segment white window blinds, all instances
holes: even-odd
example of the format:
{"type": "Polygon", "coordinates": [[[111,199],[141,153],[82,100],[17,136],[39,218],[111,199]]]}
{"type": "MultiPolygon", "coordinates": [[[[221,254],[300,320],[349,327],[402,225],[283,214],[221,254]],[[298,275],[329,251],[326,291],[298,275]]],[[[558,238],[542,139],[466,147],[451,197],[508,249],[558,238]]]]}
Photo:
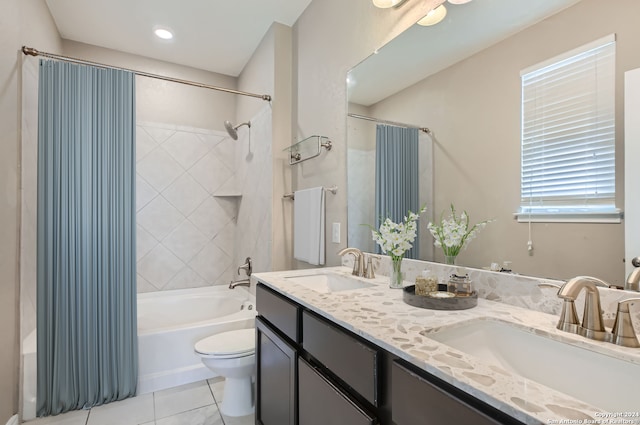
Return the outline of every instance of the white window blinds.
{"type": "Polygon", "coordinates": [[[615,36],[611,35],[575,50],[522,71],[522,153],[521,176],[521,214],[534,213],[553,214],[615,211],[615,36]]]}

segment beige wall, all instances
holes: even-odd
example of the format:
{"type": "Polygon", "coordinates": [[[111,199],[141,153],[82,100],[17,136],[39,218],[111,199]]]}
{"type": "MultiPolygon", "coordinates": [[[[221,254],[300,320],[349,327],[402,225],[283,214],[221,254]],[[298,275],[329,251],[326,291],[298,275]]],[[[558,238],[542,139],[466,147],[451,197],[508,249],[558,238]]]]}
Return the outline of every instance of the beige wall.
{"type": "MultiPolygon", "coordinates": [[[[145,77],[136,77],[136,85],[137,121],[150,121],[206,129],[224,131],[224,119],[234,120],[230,115],[236,109],[236,95],[145,77]]],[[[236,89],[237,79],[233,77],[113,50],[67,40],[63,40],[63,47],[65,55],[151,73],[228,88],[236,89]]]]}
{"type": "Polygon", "coordinates": [[[282,197],[285,193],[292,192],[292,178],[291,167],[288,163],[289,159],[288,154],[284,151],[290,144],[293,139],[292,134],[293,128],[292,124],[293,92],[292,82],[293,70],[293,41],[291,28],[277,25],[275,35],[275,72],[273,110],[273,138],[272,142],[273,162],[273,192],[272,203],[273,209],[272,266],[272,270],[280,270],[291,269],[293,256],[292,219],[293,205],[291,201],[282,197]]]}
{"type": "Polygon", "coordinates": [[[61,52],[60,39],[52,19],[43,0],[3,0],[0,4],[0,146],[0,244],[0,332],[3,342],[0,347],[0,423],[5,423],[18,409],[18,273],[19,185],[19,172],[21,104],[20,82],[22,55],[20,51],[21,46],[25,45],[46,51],[61,52]]]}
{"type": "MultiPolygon", "coordinates": [[[[328,136],[333,142],[333,149],[329,152],[323,151],[320,156],[292,167],[293,190],[319,186],[328,187],[335,184],[339,187],[336,195],[327,194],[326,213],[326,265],[337,265],[341,262],[336,253],[346,246],[347,224],[346,151],[346,115],[347,111],[346,84],[346,75],[349,69],[354,66],[427,13],[434,5],[436,1],[410,2],[397,9],[377,9],[368,1],[317,0],[311,3],[294,26],[294,94],[294,136],[298,141],[312,135],[328,136]],[[333,221],[341,223],[341,244],[331,243],[331,230],[333,221]]],[[[308,267],[302,263],[295,261],[294,267],[308,267]]]]}
{"type": "MultiPolygon", "coordinates": [[[[292,249],[291,224],[291,202],[282,199],[282,194],[291,191],[291,172],[284,150],[291,142],[291,127],[292,89],[291,83],[292,69],[292,28],[275,22],[267,33],[238,78],[238,89],[247,92],[271,95],[272,120],[271,175],[262,175],[261,179],[271,179],[271,205],[263,208],[271,208],[271,232],[269,246],[264,247],[269,250],[270,260],[270,270],[282,270],[291,268],[292,249]]],[[[265,105],[264,101],[253,98],[240,96],[238,99],[237,120],[244,121],[255,115],[265,105]]],[[[242,257],[243,253],[239,252],[237,257],[242,257]]]]}
{"type": "Polygon", "coordinates": [[[616,138],[616,174],[617,206],[623,208],[623,73],[640,65],[638,50],[640,31],[636,18],[640,14],[640,3],[635,0],[619,0],[604,10],[598,0],[584,0],[574,6],[371,107],[373,115],[408,122],[426,123],[435,133],[437,141],[434,145],[435,165],[435,198],[434,211],[437,215],[451,203],[468,211],[473,221],[495,219],[459,257],[460,263],[476,267],[488,266],[492,262],[512,261],[514,270],[523,274],[567,279],[577,275],[592,275],[620,285],[624,278],[624,224],[582,224],[532,223],[533,257],[527,252],[528,226],[513,219],[513,214],[520,205],[520,70],[611,33],[617,33],[616,138]]]}

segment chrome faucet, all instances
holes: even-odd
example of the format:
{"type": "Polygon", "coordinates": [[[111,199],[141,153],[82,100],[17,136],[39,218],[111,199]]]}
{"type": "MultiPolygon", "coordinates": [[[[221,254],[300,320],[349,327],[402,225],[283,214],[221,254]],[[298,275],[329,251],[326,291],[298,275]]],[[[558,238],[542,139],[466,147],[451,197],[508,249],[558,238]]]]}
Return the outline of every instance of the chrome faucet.
{"type": "Polygon", "coordinates": [[[241,270],[245,270],[245,272],[247,276],[251,276],[252,272],[252,261],[250,257],[247,257],[244,264],[238,267],[237,272],[238,276],[239,275],[241,270]]]}
{"type": "MultiPolygon", "coordinates": [[[[367,257],[368,258],[363,277],[370,279],[376,278],[375,277],[375,272],[372,260],[374,258],[378,259],[382,258],[378,255],[369,254],[367,257]]],[[[364,265],[364,260],[363,263],[364,265]]]]}
{"type": "Polygon", "coordinates": [[[582,323],[577,329],[577,333],[588,338],[596,340],[603,341],[607,339],[607,333],[604,326],[599,293],[597,288],[598,286],[609,287],[607,283],[597,278],[585,276],[579,276],[570,280],[563,285],[558,292],[558,297],[566,301],[574,302],[583,288],[586,292],[585,305],[583,313],[582,323]]]}
{"type": "Polygon", "coordinates": [[[631,298],[619,302],[618,305],[616,317],[612,332],[613,333],[612,342],[618,345],[636,348],[640,347],[640,343],[633,326],[629,309],[630,305],[640,302],[640,298],[631,298]]]}
{"type": "Polygon", "coordinates": [[[627,278],[624,289],[633,291],[640,292],[640,257],[636,257],[632,259],[632,263],[635,268],[629,275],[627,278]]]}
{"type": "MultiPolygon", "coordinates": [[[[580,324],[577,314],[574,301],[573,299],[565,298],[564,297],[563,302],[562,310],[560,314],[560,318],[557,325],[557,329],[572,333],[578,333],[578,328],[580,324]]],[[[561,289],[561,286],[554,283],[546,282],[541,282],[538,286],[542,288],[546,287],[551,288],[561,289]]]]}
{"type": "Polygon", "coordinates": [[[364,261],[365,263],[364,254],[359,249],[351,247],[347,247],[339,251],[338,254],[339,256],[343,256],[347,254],[352,254],[354,257],[354,265],[352,275],[360,277],[364,277],[364,261]]]}
{"type": "Polygon", "coordinates": [[[229,289],[233,289],[238,286],[245,286],[249,287],[250,285],[250,279],[248,278],[244,279],[243,279],[236,281],[231,281],[229,285],[229,289]]]}

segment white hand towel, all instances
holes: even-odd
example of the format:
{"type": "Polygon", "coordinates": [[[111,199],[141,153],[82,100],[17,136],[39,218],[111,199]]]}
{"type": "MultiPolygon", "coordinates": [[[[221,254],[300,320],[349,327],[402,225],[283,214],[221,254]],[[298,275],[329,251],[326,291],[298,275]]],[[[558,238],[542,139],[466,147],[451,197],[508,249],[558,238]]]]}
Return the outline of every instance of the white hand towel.
{"type": "Polygon", "coordinates": [[[298,260],[306,262],[313,265],[324,265],[325,261],[325,211],[324,190],[321,186],[316,188],[306,189],[294,192],[294,258],[298,260]]]}

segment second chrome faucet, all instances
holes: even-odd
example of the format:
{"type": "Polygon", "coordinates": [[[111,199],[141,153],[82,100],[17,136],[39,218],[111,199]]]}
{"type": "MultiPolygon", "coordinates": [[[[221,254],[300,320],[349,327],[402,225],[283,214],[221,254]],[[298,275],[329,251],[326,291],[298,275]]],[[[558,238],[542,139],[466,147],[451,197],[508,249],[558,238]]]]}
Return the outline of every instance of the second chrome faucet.
{"type": "Polygon", "coordinates": [[[599,293],[597,287],[609,287],[607,283],[597,278],[585,276],[579,276],[570,280],[563,285],[558,292],[558,297],[563,299],[566,302],[574,302],[583,288],[586,292],[586,295],[582,321],[581,325],[577,329],[578,333],[588,338],[603,341],[607,339],[607,333],[605,329],[603,320],[599,293]]]}
{"type": "Polygon", "coordinates": [[[379,258],[379,256],[372,255],[370,254],[367,261],[364,253],[360,250],[356,248],[351,247],[347,247],[339,251],[338,254],[339,256],[343,256],[347,254],[352,254],[354,257],[354,265],[352,275],[360,277],[370,278],[375,278],[374,267],[373,269],[372,258],[373,257],[379,258]]]}
{"type": "Polygon", "coordinates": [[[338,254],[339,256],[343,256],[347,254],[352,254],[354,257],[354,265],[352,273],[353,275],[361,277],[364,276],[364,255],[360,249],[351,247],[347,247],[339,251],[338,254]]]}
{"type": "MultiPolygon", "coordinates": [[[[618,345],[629,347],[640,347],[638,339],[633,327],[629,310],[629,306],[636,302],[640,302],[640,298],[627,299],[619,302],[614,325],[611,334],[605,330],[598,287],[611,287],[607,283],[594,277],[584,276],[578,276],[566,282],[558,291],[558,297],[564,300],[561,316],[557,328],[562,330],[579,334],[590,339],[612,342],[618,345]],[[579,325],[574,302],[584,288],[586,292],[582,321],[579,325]]],[[[546,283],[539,286],[551,286],[546,283]]]]}

